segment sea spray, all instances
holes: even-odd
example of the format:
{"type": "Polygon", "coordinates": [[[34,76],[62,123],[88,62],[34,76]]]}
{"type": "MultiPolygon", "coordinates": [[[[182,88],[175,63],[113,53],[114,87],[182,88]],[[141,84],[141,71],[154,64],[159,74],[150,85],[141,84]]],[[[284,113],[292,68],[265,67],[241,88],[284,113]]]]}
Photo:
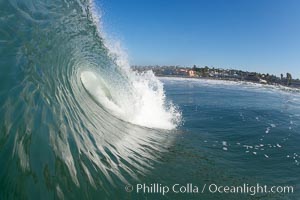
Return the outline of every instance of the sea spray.
{"type": "Polygon", "coordinates": [[[89,5],[92,9],[92,18],[97,28],[99,34],[104,38],[103,42],[107,49],[110,57],[116,65],[118,70],[122,75],[125,80],[127,88],[124,88],[124,82],[116,80],[114,77],[101,77],[101,74],[97,73],[97,70],[90,72],[83,71],[81,75],[81,80],[84,79],[83,84],[86,90],[94,96],[97,101],[113,113],[117,117],[119,117],[123,120],[139,125],[151,128],[172,129],[176,128],[181,123],[181,114],[178,108],[170,101],[168,101],[165,95],[163,85],[154,75],[152,71],[148,71],[143,73],[134,72],[130,67],[127,54],[123,49],[119,41],[107,36],[103,28],[103,23],[101,19],[101,11],[92,0],[89,5]],[[87,72],[90,76],[94,76],[104,80],[109,87],[106,87],[111,95],[112,100],[108,101],[105,97],[101,95],[102,91],[98,91],[103,87],[98,87],[97,92],[90,83],[87,86],[84,82],[88,82],[87,72]],[[114,79],[114,82],[106,79],[114,79]]]}

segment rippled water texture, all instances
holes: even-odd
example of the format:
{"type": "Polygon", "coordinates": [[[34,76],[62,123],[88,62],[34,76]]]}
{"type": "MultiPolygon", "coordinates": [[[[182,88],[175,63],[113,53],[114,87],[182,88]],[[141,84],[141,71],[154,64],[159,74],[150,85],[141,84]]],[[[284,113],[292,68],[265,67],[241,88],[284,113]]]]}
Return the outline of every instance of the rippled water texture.
{"type": "Polygon", "coordinates": [[[55,198],[78,199],[97,198],[101,195],[108,198],[112,195],[118,195],[115,188],[124,188],[124,184],[147,174],[156,160],[172,141],[167,131],[175,128],[180,120],[180,115],[171,102],[167,102],[161,82],[154,77],[152,73],[138,74],[133,73],[126,64],[120,65],[119,57],[113,54],[102,36],[97,13],[92,1],[24,1],[12,0],[10,1],[0,1],[0,64],[1,68],[0,101],[1,108],[0,123],[1,132],[0,137],[0,199],[51,199],[55,198]]]}

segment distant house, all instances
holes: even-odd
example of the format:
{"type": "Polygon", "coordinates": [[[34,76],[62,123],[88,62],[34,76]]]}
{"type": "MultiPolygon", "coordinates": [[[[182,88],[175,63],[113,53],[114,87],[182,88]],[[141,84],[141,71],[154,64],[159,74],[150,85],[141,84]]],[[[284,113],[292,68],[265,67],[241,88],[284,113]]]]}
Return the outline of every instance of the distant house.
{"type": "Polygon", "coordinates": [[[183,76],[188,76],[188,70],[186,69],[178,69],[180,70],[176,70],[176,75],[183,76]]]}
{"type": "Polygon", "coordinates": [[[196,75],[196,71],[192,70],[190,70],[189,69],[188,74],[190,77],[195,77],[196,75]]]}
{"type": "Polygon", "coordinates": [[[267,84],[267,81],[263,79],[259,79],[259,83],[263,84],[267,84]]]}
{"type": "Polygon", "coordinates": [[[186,69],[179,69],[179,72],[183,72],[187,73],[188,70],[186,69]]]}
{"type": "Polygon", "coordinates": [[[300,80],[292,80],[291,84],[293,87],[297,87],[300,88],[300,80]]]}
{"type": "Polygon", "coordinates": [[[259,82],[260,80],[255,73],[249,73],[245,78],[246,82],[247,81],[259,82]]]}

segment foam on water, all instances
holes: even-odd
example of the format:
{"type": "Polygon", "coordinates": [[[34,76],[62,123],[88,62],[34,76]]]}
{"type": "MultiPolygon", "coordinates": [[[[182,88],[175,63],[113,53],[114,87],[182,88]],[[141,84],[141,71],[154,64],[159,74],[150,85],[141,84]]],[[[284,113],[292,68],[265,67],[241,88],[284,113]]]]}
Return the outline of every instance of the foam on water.
{"type": "MultiPolygon", "coordinates": [[[[291,88],[286,86],[278,85],[268,85],[244,81],[238,81],[224,80],[204,79],[195,78],[167,77],[163,77],[162,80],[174,81],[178,81],[194,83],[200,83],[201,85],[218,86],[222,87],[225,86],[239,86],[239,88],[244,89],[242,88],[249,89],[247,88],[252,89],[263,90],[266,92],[277,92],[275,93],[281,92],[285,94],[289,94],[293,93],[297,95],[299,94],[300,90],[300,89],[296,88],[291,88]]],[[[298,98],[298,96],[294,98],[298,98]]]]}

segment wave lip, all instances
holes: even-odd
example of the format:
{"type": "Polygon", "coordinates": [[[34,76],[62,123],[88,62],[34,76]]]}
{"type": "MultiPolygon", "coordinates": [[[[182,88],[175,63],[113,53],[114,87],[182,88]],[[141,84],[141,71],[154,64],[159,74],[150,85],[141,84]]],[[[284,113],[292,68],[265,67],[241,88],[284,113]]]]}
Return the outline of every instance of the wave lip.
{"type": "Polygon", "coordinates": [[[168,129],[166,130],[175,129],[180,120],[180,114],[172,103],[167,103],[162,84],[153,74],[152,72],[141,74],[136,74],[131,72],[130,76],[127,76],[131,85],[130,91],[126,90],[117,90],[121,87],[118,84],[115,88],[113,84],[106,84],[105,77],[101,77],[98,73],[90,71],[82,71],[80,77],[81,81],[85,89],[96,102],[99,105],[116,117],[122,120],[138,125],[150,128],[168,129]]]}

